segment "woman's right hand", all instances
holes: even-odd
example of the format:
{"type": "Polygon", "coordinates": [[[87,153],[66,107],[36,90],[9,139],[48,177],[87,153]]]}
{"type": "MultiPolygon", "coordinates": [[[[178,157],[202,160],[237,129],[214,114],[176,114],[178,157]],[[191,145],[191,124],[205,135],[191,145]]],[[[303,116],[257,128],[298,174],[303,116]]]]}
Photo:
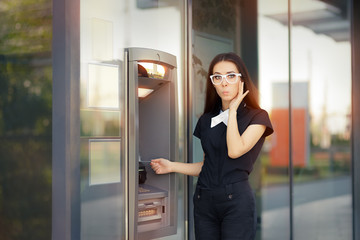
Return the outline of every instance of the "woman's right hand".
{"type": "Polygon", "coordinates": [[[171,161],[168,160],[163,158],[160,158],[156,159],[152,159],[150,164],[152,168],[156,173],[157,174],[166,174],[172,172],[171,167],[171,161]]]}

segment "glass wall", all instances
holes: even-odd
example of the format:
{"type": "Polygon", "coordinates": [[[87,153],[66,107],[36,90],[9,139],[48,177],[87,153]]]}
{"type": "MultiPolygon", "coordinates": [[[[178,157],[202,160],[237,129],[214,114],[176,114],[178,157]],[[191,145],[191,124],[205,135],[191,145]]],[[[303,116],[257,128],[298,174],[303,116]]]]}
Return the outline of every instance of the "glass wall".
{"type": "MultiPolygon", "coordinates": [[[[197,0],[192,2],[191,55],[190,81],[191,120],[189,128],[189,137],[203,111],[207,69],[210,61],[217,53],[231,51],[238,53],[244,60],[250,70],[250,75],[259,88],[260,106],[268,111],[275,131],[267,140],[251,174],[251,183],[257,197],[258,223],[257,239],[352,239],[351,147],[350,136],[351,126],[351,69],[349,1],[307,0],[258,0],[254,12],[248,0],[239,5],[237,1],[207,1],[197,0]],[[258,19],[251,19],[247,14],[254,14],[258,19]],[[257,35],[252,33],[250,29],[257,29],[257,35]]],[[[198,138],[190,138],[190,155],[193,162],[203,161],[203,153],[198,138]]],[[[191,191],[188,205],[192,206],[191,191]]],[[[192,188],[198,180],[194,179],[191,184],[192,188]]],[[[191,221],[192,209],[190,207],[189,212],[191,221]]]]}
{"type": "MultiPolygon", "coordinates": [[[[176,89],[178,98],[176,102],[179,112],[176,112],[181,127],[184,123],[183,117],[183,80],[184,76],[185,30],[185,5],[184,1],[173,1],[161,0],[157,1],[137,0],[118,1],[110,0],[103,1],[83,0],[79,3],[81,11],[80,20],[81,75],[80,79],[81,99],[80,109],[81,125],[81,147],[80,151],[81,169],[81,239],[131,239],[134,233],[150,227],[160,215],[152,216],[157,208],[152,208],[147,211],[136,213],[140,216],[132,216],[133,209],[129,209],[129,205],[139,206],[130,200],[138,198],[134,196],[126,196],[126,189],[134,185],[135,177],[141,172],[129,172],[130,166],[129,161],[139,161],[139,171],[147,173],[148,183],[150,178],[156,180],[149,164],[151,159],[147,156],[136,153],[139,159],[127,159],[130,149],[138,150],[129,140],[134,134],[129,126],[139,127],[139,120],[127,114],[136,113],[136,107],[128,105],[135,102],[128,97],[137,97],[137,94],[129,92],[129,85],[133,86],[137,84],[127,82],[128,76],[141,77],[158,78],[146,74],[151,66],[156,74],[162,69],[169,75],[168,66],[164,67],[158,64],[149,64],[145,63],[129,67],[127,60],[130,56],[125,53],[127,48],[142,48],[159,50],[175,56],[177,65],[174,73],[179,80],[176,89]],[[138,229],[138,217],[144,219],[154,217],[154,221],[149,220],[148,227],[143,224],[138,229]],[[136,69],[136,74],[128,69],[136,69]],[[141,73],[140,68],[146,71],[141,73]]],[[[175,225],[175,234],[167,234],[166,239],[184,239],[186,211],[185,206],[185,185],[183,176],[177,176],[176,184],[177,192],[177,209],[173,210],[177,219],[177,230],[175,225]]],[[[179,132],[179,137],[180,146],[175,147],[180,150],[178,161],[184,161],[183,151],[184,133],[182,128],[179,132]]],[[[148,235],[148,239],[160,238],[160,235],[148,235]]],[[[141,175],[139,182],[145,182],[147,176],[141,175]]],[[[138,191],[131,188],[127,192],[131,194],[138,191]]],[[[143,129],[140,135],[151,129],[143,129]]],[[[153,112],[151,120],[157,113],[153,112]]],[[[146,122],[146,116],[141,121],[146,122]]],[[[139,239],[143,239],[139,232],[139,239]]]]}
{"type": "Polygon", "coordinates": [[[289,112],[289,107],[290,103],[288,93],[290,74],[289,63],[289,48],[290,44],[288,22],[287,16],[288,12],[288,0],[280,0],[278,1],[259,1],[258,9],[259,55],[259,79],[260,105],[269,112],[270,118],[273,125],[274,131],[265,144],[263,148],[262,154],[257,161],[261,169],[260,173],[262,181],[261,188],[261,192],[262,200],[260,204],[262,209],[261,216],[261,234],[257,235],[258,239],[290,239],[291,231],[290,212],[291,214],[290,189],[289,148],[290,121],[289,112]],[[285,17],[282,24],[268,16],[279,13],[283,13],[285,17]]]}
{"type": "Polygon", "coordinates": [[[48,0],[33,1],[29,0],[0,0],[0,7],[0,139],[0,219],[1,239],[7,240],[34,239],[51,239],[51,201],[52,167],[51,160],[52,152],[51,148],[52,132],[52,65],[51,61],[52,23],[52,3],[48,0]]]}
{"type": "MultiPolygon", "coordinates": [[[[189,84],[190,92],[190,113],[191,119],[188,136],[192,136],[193,131],[199,118],[203,114],[205,101],[207,74],[210,62],[217,54],[225,52],[234,52],[240,55],[243,59],[249,71],[252,81],[259,86],[259,73],[258,68],[259,62],[257,52],[263,50],[258,45],[258,36],[257,27],[258,23],[257,14],[257,1],[222,1],[214,0],[210,1],[198,0],[193,0],[191,6],[192,16],[191,14],[192,25],[191,34],[190,65],[191,63],[189,84]]],[[[289,237],[288,220],[289,213],[288,194],[288,186],[286,185],[280,189],[275,189],[270,194],[268,189],[264,187],[268,185],[270,180],[264,176],[265,167],[268,163],[271,146],[274,139],[268,138],[265,144],[264,150],[254,167],[253,171],[250,176],[251,184],[256,197],[258,230],[257,239],[259,239],[264,228],[276,232],[281,232],[281,236],[285,239],[289,237]],[[279,213],[264,212],[263,208],[270,210],[279,207],[283,210],[279,213]],[[271,221],[272,217],[276,217],[277,221],[271,221]]],[[[282,42],[277,43],[277,47],[286,52],[276,56],[272,59],[267,59],[277,64],[279,68],[287,69],[288,65],[287,46],[287,30],[281,31],[282,42]]],[[[190,158],[193,162],[199,162],[203,160],[203,151],[199,139],[193,136],[189,141],[191,147],[190,158]]],[[[189,205],[190,224],[189,228],[190,234],[190,239],[194,239],[192,216],[193,212],[192,203],[192,197],[197,178],[190,178],[189,205]]],[[[279,173],[278,178],[287,181],[289,176],[286,168],[279,173]]],[[[284,82],[288,81],[288,76],[285,72],[281,77],[284,82]]],[[[269,94],[269,85],[264,93],[260,92],[260,95],[269,94]]],[[[262,108],[269,110],[265,103],[262,108]]],[[[275,71],[270,71],[267,75],[271,74],[275,71]]],[[[286,100],[283,104],[287,104],[286,100]]]]}
{"type": "Polygon", "coordinates": [[[289,229],[288,224],[279,224],[276,215],[270,215],[283,211],[279,205],[270,209],[266,205],[275,205],[283,201],[291,201],[293,208],[285,214],[291,222],[292,239],[352,239],[352,215],[350,135],[351,111],[351,79],[350,24],[347,0],[341,3],[333,1],[273,1],[259,1],[259,47],[260,65],[259,63],[261,101],[270,111],[275,130],[270,149],[270,159],[264,166],[265,180],[269,184],[263,187],[263,239],[283,239],[281,228],[289,229]],[[285,189],[290,195],[276,199],[270,197],[276,190],[285,189]],[[278,56],[290,57],[290,66],[279,64],[278,56]],[[286,178],[282,178],[279,173],[288,170],[291,165],[291,182],[286,178]],[[288,3],[291,7],[291,19],[290,33],[287,37],[289,19],[288,14],[288,3]],[[289,41],[290,53],[286,48],[274,47],[289,41]],[[276,228],[266,228],[275,223],[280,225],[276,228]],[[290,89],[291,104],[284,99],[289,99],[289,87],[290,89]],[[289,141],[289,128],[291,132],[291,141],[289,141]]]}
{"type": "Polygon", "coordinates": [[[294,169],[294,217],[294,239],[352,239],[352,204],[351,181],[351,144],[350,140],[351,108],[351,55],[350,32],[349,1],[335,2],[326,0],[332,5],[319,1],[292,1],[292,12],[293,24],[291,38],[292,51],[291,62],[293,88],[292,97],[292,121],[293,143],[292,150],[294,169]]]}

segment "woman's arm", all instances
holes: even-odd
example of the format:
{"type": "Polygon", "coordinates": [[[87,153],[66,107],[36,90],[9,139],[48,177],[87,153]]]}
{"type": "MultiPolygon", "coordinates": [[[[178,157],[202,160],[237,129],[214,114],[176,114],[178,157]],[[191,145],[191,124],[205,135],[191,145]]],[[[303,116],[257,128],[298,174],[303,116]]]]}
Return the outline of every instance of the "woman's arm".
{"type": "Polygon", "coordinates": [[[245,97],[248,94],[249,90],[244,93],[243,91],[244,87],[244,83],[239,80],[238,91],[238,95],[230,102],[229,107],[229,117],[228,121],[226,138],[228,151],[228,156],[231,158],[237,158],[243,155],[249,151],[258,141],[265,131],[266,127],[262,125],[257,124],[248,126],[241,136],[238,129],[237,116],[237,110],[241,102],[245,97]]]}
{"type": "Polygon", "coordinates": [[[265,131],[266,127],[263,125],[256,124],[248,126],[242,135],[240,135],[238,128],[237,120],[236,115],[236,111],[229,111],[229,118],[228,122],[226,140],[227,140],[228,156],[231,158],[237,158],[243,155],[249,151],[258,141],[265,131]]]}
{"type": "Polygon", "coordinates": [[[195,176],[199,176],[200,173],[203,165],[203,160],[202,162],[192,163],[172,162],[166,159],[160,158],[158,159],[153,159],[150,164],[152,168],[156,173],[157,174],[165,174],[173,172],[181,173],[186,175],[195,176]]]}

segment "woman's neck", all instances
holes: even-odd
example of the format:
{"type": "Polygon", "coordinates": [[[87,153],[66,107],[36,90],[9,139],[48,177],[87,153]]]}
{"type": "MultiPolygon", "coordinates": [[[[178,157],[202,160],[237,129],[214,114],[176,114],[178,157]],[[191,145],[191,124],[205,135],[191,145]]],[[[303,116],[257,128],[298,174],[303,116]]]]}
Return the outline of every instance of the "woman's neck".
{"type": "Polygon", "coordinates": [[[223,111],[227,110],[229,108],[230,102],[231,101],[222,101],[222,107],[221,107],[223,111]]]}

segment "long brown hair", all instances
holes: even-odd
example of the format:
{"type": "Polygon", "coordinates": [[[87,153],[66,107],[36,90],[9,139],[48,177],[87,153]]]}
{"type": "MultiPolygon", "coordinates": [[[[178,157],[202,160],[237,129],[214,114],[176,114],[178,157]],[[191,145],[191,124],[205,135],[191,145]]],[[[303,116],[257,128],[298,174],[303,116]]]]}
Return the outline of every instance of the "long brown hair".
{"type": "Polygon", "coordinates": [[[250,91],[246,96],[243,101],[251,108],[260,109],[257,98],[258,98],[258,91],[257,89],[251,80],[247,69],[242,59],[235,53],[230,52],[228,53],[224,53],[216,55],[210,64],[207,78],[206,89],[206,100],[205,104],[204,113],[215,112],[213,111],[218,111],[221,106],[221,99],[217,93],[215,88],[210,80],[210,75],[212,75],[214,66],[219,62],[223,61],[227,61],[231,62],[235,64],[239,72],[242,74],[241,79],[244,83],[244,92],[248,90],[250,91]]]}

